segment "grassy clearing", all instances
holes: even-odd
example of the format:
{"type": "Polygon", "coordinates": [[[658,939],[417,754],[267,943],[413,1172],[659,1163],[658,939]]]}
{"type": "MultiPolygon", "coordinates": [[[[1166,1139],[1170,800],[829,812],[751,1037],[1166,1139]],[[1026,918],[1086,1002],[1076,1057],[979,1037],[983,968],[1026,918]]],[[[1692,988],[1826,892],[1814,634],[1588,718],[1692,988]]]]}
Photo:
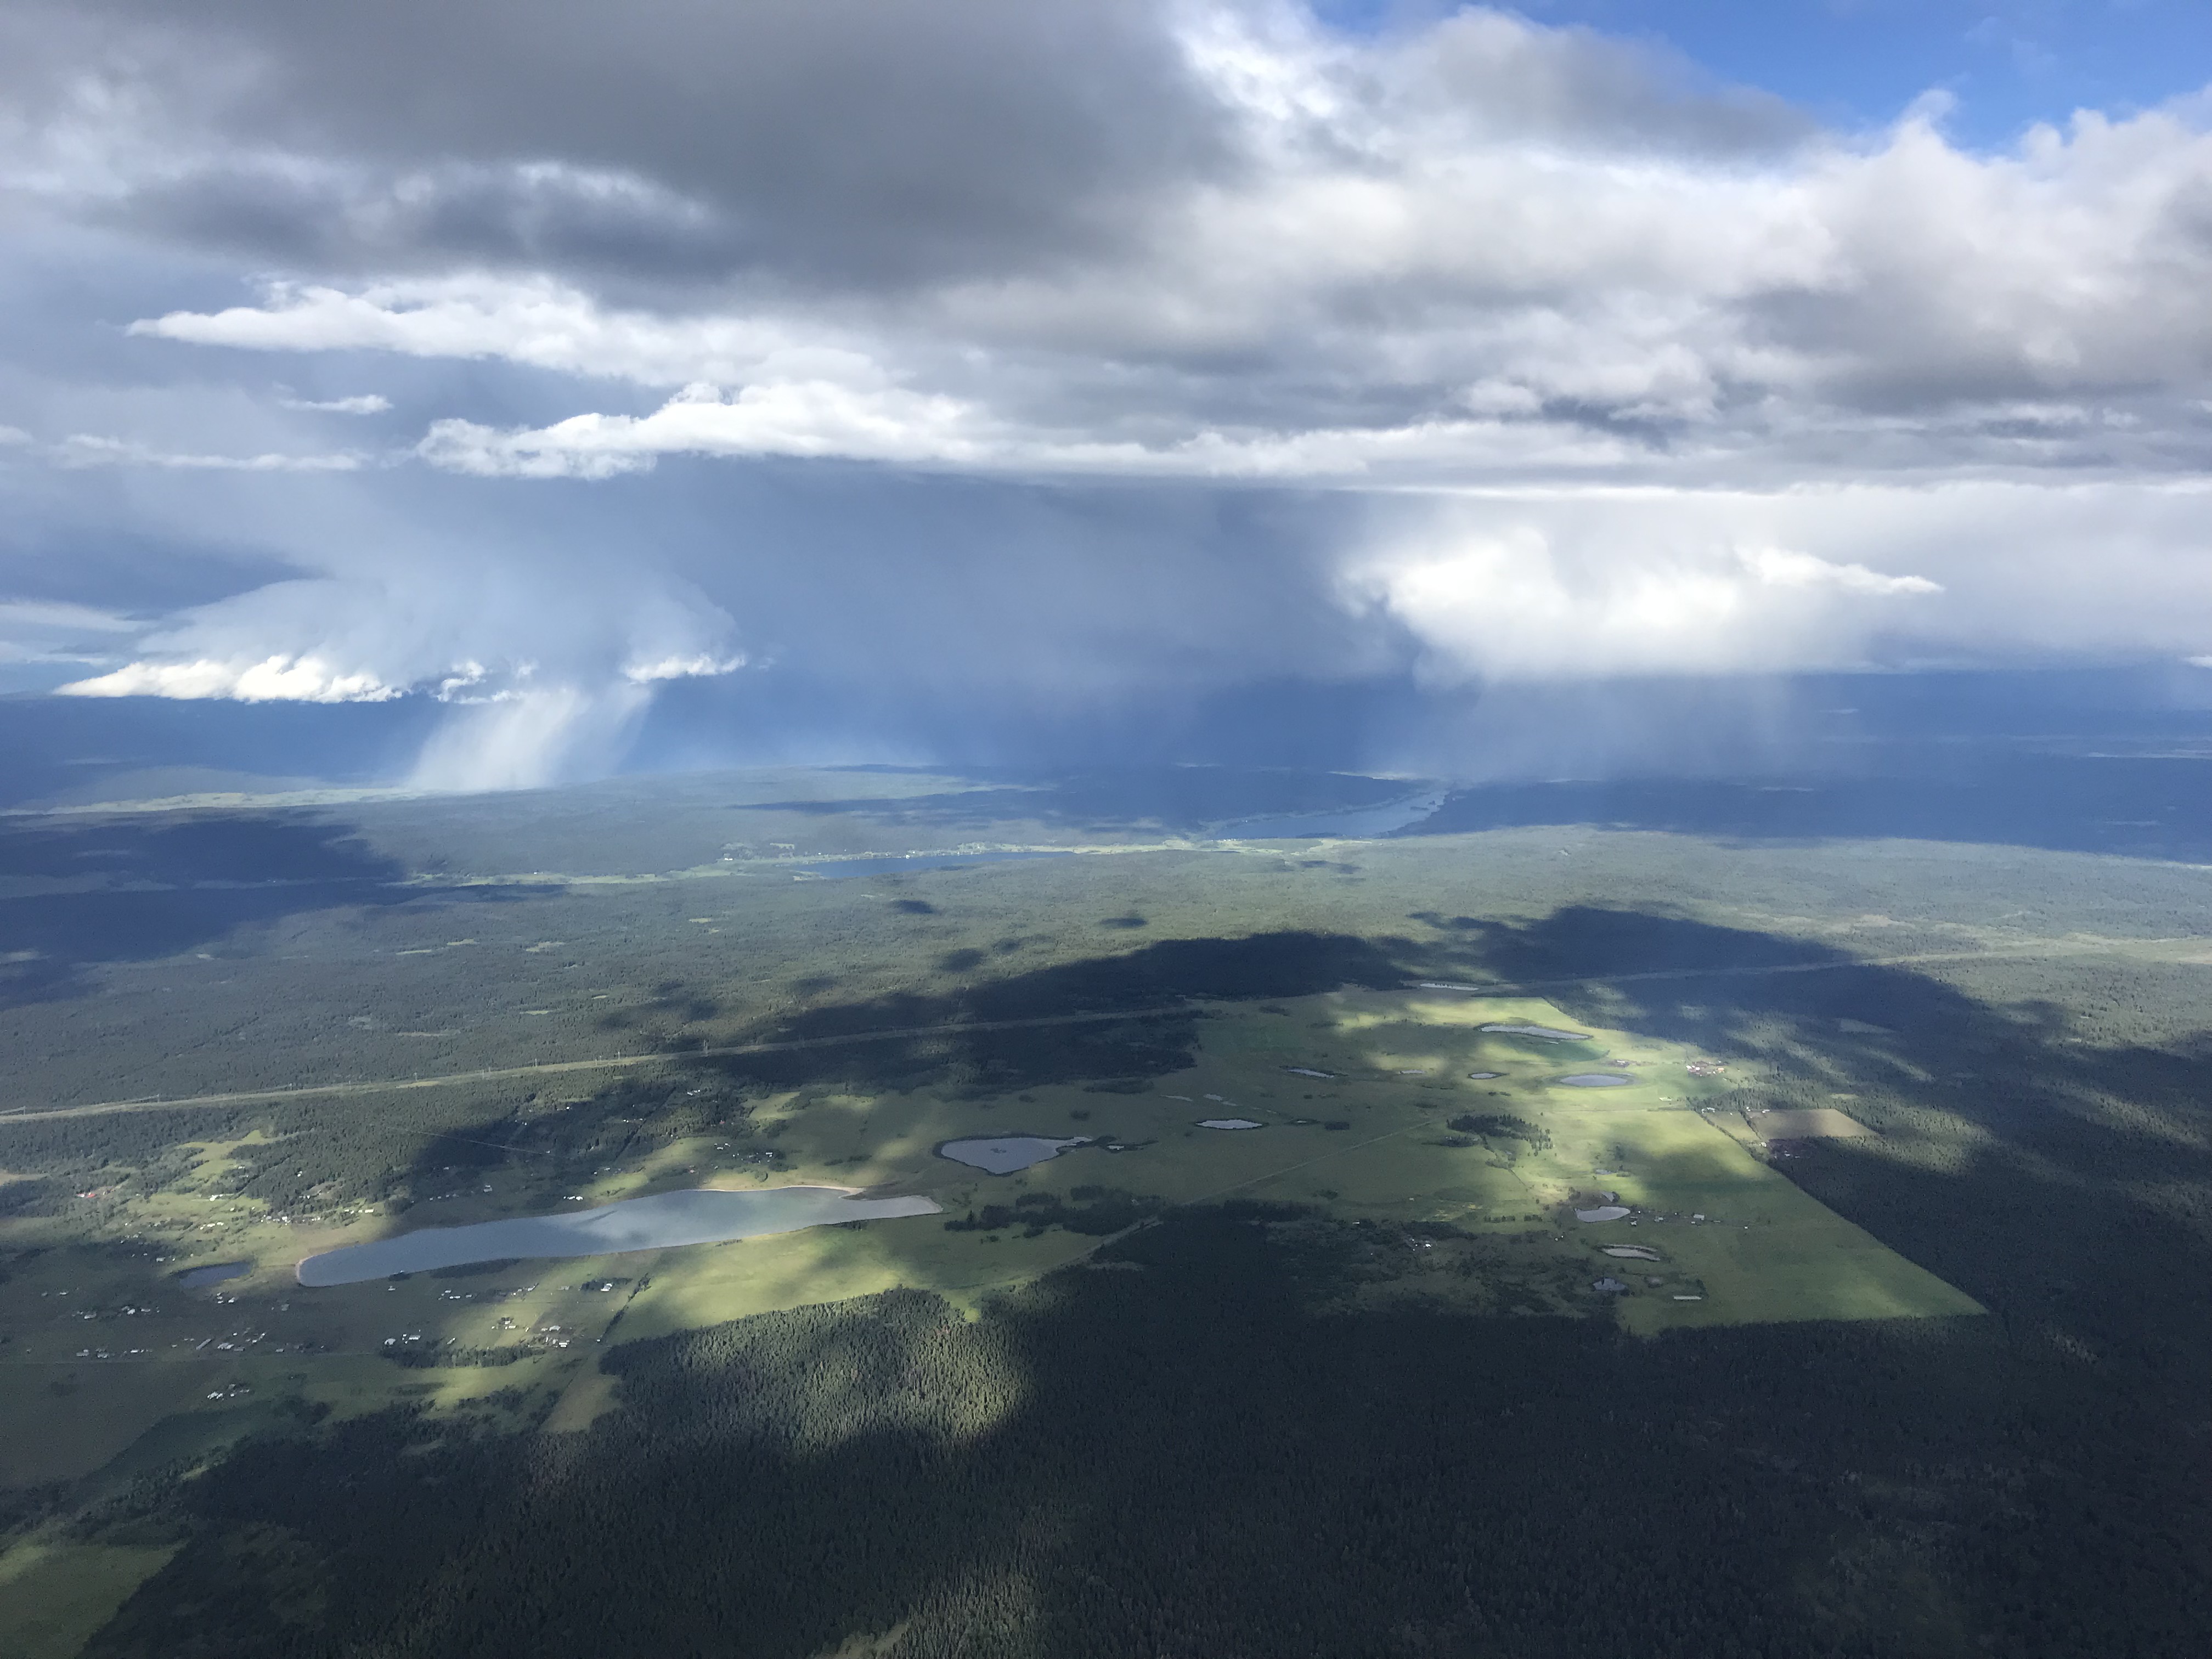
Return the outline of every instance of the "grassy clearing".
{"type": "Polygon", "coordinates": [[[0,1437],[0,1485],[17,1486],[75,1478],[105,1466],[142,1435],[173,1413],[195,1409],[226,1368],[199,1364],[0,1364],[0,1421],[9,1427],[0,1437]]]}
{"type": "Polygon", "coordinates": [[[1044,1083],[1015,1091],[788,1090],[754,1103],[748,1145],[775,1147],[775,1166],[732,1164],[732,1143],[714,1133],[660,1143],[567,1186],[560,1199],[596,1203],[680,1187],[815,1183],[926,1194],[946,1213],[627,1256],[532,1261],[309,1291],[292,1282],[289,1266],[305,1254],[410,1226],[459,1224],[546,1207],[544,1170],[531,1160],[456,1174],[402,1218],[362,1211],[314,1227],[289,1224],[224,1188],[252,1138],[203,1143],[173,1187],[122,1206],[106,1226],[126,1235],[166,1222],[173,1242],[126,1250],[64,1242],[58,1222],[37,1222],[50,1247],[0,1289],[10,1341],[0,1388],[11,1421],[51,1425],[52,1431],[9,1437],[0,1478],[21,1483],[97,1469],[173,1413],[216,1417],[292,1395],[351,1416],[394,1401],[521,1414],[557,1397],[550,1425],[580,1428],[611,1404],[592,1362],[610,1344],[903,1286],[938,1291],[965,1304],[1080,1260],[1101,1238],[1036,1219],[1108,1191],[1158,1210],[1237,1197],[1292,1204],[1397,1231],[1440,1224],[1511,1248],[1407,1258],[1362,1299],[1419,1293],[1476,1306],[1598,1307],[1591,1283],[1619,1280],[1619,1315],[1631,1330],[1810,1319],[1950,1316],[1979,1311],[1973,1302],[1830,1212],[1764,1162],[1739,1118],[1698,1104],[1758,1079],[1740,1061],[1724,1079],[1691,1073],[1695,1050],[1576,1018],[1540,998],[1349,990],[1203,1008],[1190,1065],[1142,1081],[1044,1083]],[[945,1139],[1023,1132],[1095,1140],[1020,1173],[993,1177],[935,1156],[945,1139]],[[173,1275],[190,1261],[252,1260],[252,1274],[201,1293],[180,1291],[173,1275]],[[1634,1219],[1590,1226],[1571,1218],[1604,1192],[1638,1211],[1634,1219]],[[1651,1244],[1665,1260],[1627,1271],[1596,1249],[1607,1241],[1651,1244]],[[1633,1079],[1604,1091],[1564,1086],[1561,1077],[1596,1069],[1633,1079]],[[393,1364],[394,1355],[496,1355],[501,1364],[393,1364]],[[1589,1033],[1575,1042],[1480,1029],[1529,1024],[1589,1033]],[[1265,1127],[1227,1133],[1198,1127],[1214,1116],[1247,1116],[1265,1127]]]}
{"type": "Polygon", "coordinates": [[[71,1659],[94,1632],[107,1621],[124,1601],[174,1555],[176,1546],[134,1547],[26,1539],[0,1555],[0,1659],[71,1659]]]}

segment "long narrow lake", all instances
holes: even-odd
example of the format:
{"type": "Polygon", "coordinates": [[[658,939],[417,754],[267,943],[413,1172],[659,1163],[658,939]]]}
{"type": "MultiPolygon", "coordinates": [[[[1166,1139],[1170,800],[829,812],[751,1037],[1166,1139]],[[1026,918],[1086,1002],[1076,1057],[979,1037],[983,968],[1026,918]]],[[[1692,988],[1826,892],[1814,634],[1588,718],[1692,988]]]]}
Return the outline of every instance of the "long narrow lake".
{"type": "Polygon", "coordinates": [[[307,1257],[295,1270],[301,1285],[323,1288],[410,1273],[507,1259],[578,1257],[729,1241],[846,1222],[939,1213],[941,1206],[924,1196],[864,1199],[832,1187],[797,1186],[745,1191],[698,1189],[665,1193],[569,1212],[416,1231],[307,1257]]]}
{"type": "Polygon", "coordinates": [[[1218,825],[1213,832],[1218,838],[1227,840],[1330,838],[1370,838],[1387,835],[1418,823],[1433,814],[1446,799],[1443,792],[1434,792],[1376,805],[1298,815],[1253,819],[1218,825]]]}

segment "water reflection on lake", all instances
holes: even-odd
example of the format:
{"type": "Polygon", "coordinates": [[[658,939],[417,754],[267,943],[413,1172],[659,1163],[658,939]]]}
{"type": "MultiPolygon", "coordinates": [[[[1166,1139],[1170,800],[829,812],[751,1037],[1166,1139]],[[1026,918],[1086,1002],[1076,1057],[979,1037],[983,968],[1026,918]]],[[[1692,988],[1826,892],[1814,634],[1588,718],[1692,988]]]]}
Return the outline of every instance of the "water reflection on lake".
{"type": "Polygon", "coordinates": [[[1249,820],[1223,824],[1214,832],[1221,839],[1368,838],[1386,835],[1422,822],[1437,811],[1445,799],[1443,792],[1433,792],[1379,805],[1337,811],[1249,820]]]}
{"type": "Polygon", "coordinates": [[[996,1175],[1011,1174],[1058,1156],[1063,1151],[1091,1144],[1088,1137],[1058,1139],[1032,1135],[1017,1134],[947,1140],[935,1149],[940,1157],[996,1175]]]}
{"type": "Polygon", "coordinates": [[[693,1189],[623,1200],[584,1211],[416,1231],[307,1257],[295,1270],[301,1285],[320,1287],[501,1259],[576,1257],[719,1242],[793,1231],[817,1225],[938,1213],[941,1206],[922,1196],[867,1200],[830,1187],[795,1186],[744,1191],[693,1189]]]}
{"type": "Polygon", "coordinates": [[[1526,1024],[1491,1023],[1477,1028],[1486,1033],[1514,1036],[1540,1041],[1559,1042],[1592,1041],[1592,1035],[1560,1029],[1526,1024]]]}

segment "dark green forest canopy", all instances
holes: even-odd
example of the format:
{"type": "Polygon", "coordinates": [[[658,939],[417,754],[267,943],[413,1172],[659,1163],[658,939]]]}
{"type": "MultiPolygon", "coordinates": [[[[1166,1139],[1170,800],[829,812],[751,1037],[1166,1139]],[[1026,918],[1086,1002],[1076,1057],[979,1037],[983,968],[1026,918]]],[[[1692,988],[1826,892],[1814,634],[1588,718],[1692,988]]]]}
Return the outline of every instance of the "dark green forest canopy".
{"type": "Polygon", "coordinates": [[[2186,1652],[2204,1613],[2201,1483],[2142,1436],[2161,1401],[2113,1397],[2111,1378],[1990,1321],[1747,1328],[1637,1343],[1585,1321],[1316,1315],[1311,1297],[1359,1265],[1359,1241],[1277,1211],[1231,1208],[1173,1221],[1114,1248],[1115,1270],[1066,1273],[966,1322],[934,1297],[908,1292],[761,1318],[611,1351],[625,1407],[580,1436],[479,1435],[394,1413],[248,1447],[208,1476],[138,1498],[139,1525],[183,1527],[190,1542],[93,1646],[95,1656],[741,1654],[796,1659],[869,1635],[894,1654],[1569,1654],[1626,1644],[1663,1655],[1972,1653],[2186,1652]]]}
{"type": "MultiPolygon", "coordinates": [[[[551,871],[556,852],[607,848],[608,823],[548,820],[504,844],[491,817],[447,806],[457,853],[363,815],[273,814],[237,844],[162,820],[14,841],[40,957],[12,965],[21,1076],[47,1104],[190,1091],[163,1068],[268,1083],[399,1075],[427,1051],[452,1068],[633,1052],[651,1064],[570,1080],[127,1110],[0,1124],[0,1207],[11,1228],[78,1229],[70,1259],[165,1274],[129,1218],[180,1187],[270,1212],[341,1202],[408,1216],[477,1178],[553,1206],[601,1173],[711,1144],[737,1179],[770,1178],[803,1126],[916,1089],[1005,1128],[1085,1133],[1237,1031],[1349,987],[1389,994],[1410,979],[1533,988],[1565,1021],[1711,1057],[1707,1105],[1846,1109],[1875,1138],[1793,1146],[1769,1168],[1989,1311],[1987,1317],[1742,1325],[1633,1339],[1589,1272],[1516,1255],[1538,1213],[1481,1233],[1431,1218],[1355,1221],[1297,1202],[1166,1204],[1099,1150],[1055,1194],[990,1186],[915,1227],[946,1249],[1065,1247],[1078,1263],[973,1304],[907,1289],[640,1338],[635,1317],[559,1361],[611,1392],[581,1427],[526,1376],[522,1337],[359,1359],[385,1408],[325,1417],[277,1365],[232,1418],[173,1416],[97,1475],[4,1493],[6,1537],[167,1555],[86,1650],[99,1656],[763,1655],[1376,1655],[1940,1656],[2194,1653],[2212,1606],[2212,1046],[2203,1012],[2205,908],[2193,872],[2019,848],[1706,846],[1666,836],[1430,835],[1303,855],[1164,851],[836,883],[586,884],[551,871]],[[1495,1291],[1475,1310],[1379,1297],[1445,1259],[1495,1291]],[[52,888],[108,863],[151,894],[52,888]],[[428,1402],[457,1376],[474,1403],[428,1402]]],[[[1524,1175],[1562,1119],[1453,1073],[1420,1149],[1524,1175]]],[[[1350,1146],[1363,1109],[1270,1061],[1265,1143],[1350,1146]]],[[[1006,803],[947,793],[896,811],[960,836],[1006,803]]],[[[726,828],[657,830],[670,861],[710,857],[726,828]]],[[[459,1298],[507,1282],[490,1265],[411,1287],[459,1298]]],[[[57,1244],[0,1259],[20,1288],[52,1268],[57,1244]]],[[[776,798],[782,823],[849,818],[776,798]]],[[[1066,800],[1047,813],[1071,834],[1099,827],[1066,800]]]]}

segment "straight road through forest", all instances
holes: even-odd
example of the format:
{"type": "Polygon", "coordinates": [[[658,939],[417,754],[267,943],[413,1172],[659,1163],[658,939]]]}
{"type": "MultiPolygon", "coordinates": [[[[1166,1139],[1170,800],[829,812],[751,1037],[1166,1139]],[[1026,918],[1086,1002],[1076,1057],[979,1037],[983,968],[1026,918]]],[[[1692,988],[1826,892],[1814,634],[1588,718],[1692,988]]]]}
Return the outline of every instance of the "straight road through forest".
{"type": "MultiPolygon", "coordinates": [[[[176,1109],[392,1092],[472,1083],[641,1067],[702,1059],[795,1052],[858,1043],[1188,1014],[1202,1005],[1186,1002],[1141,1008],[1103,1010],[1006,1020],[957,1022],[821,1036],[488,1068],[404,1079],[364,1080],[224,1092],[174,1098],[143,1097],[34,1110],[21,1108],[0,1112],[0,1124],[134,1111],[176,1109]]],[[[1741,967],[1698,968],[1484,983],[1408,981],[1409,988],[1442,989],[1484,995],[1511,995],[1562,988],[1705,977],[1753,976],[2052,954],[2052,945],[2045,945],[1741,967]]]]}

